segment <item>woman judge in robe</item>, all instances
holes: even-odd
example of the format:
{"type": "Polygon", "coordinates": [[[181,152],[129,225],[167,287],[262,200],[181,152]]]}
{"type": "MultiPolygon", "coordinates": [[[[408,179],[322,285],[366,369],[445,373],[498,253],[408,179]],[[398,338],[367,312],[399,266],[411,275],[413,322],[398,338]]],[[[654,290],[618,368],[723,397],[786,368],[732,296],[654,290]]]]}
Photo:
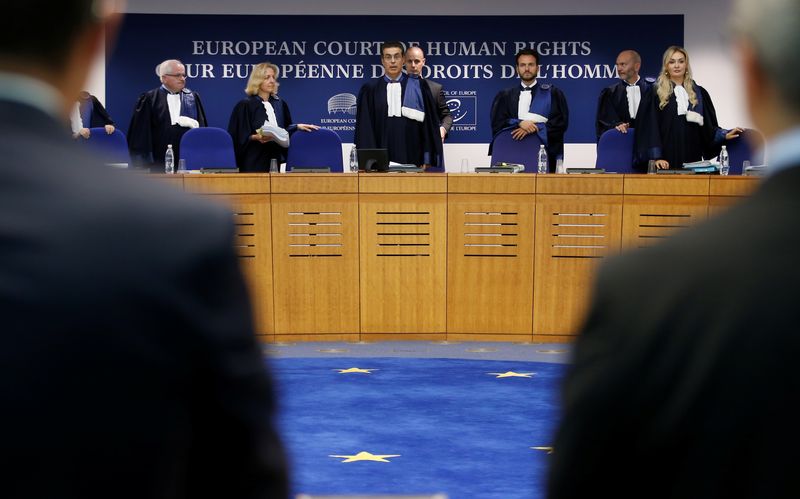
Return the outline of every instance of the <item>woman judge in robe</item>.
{"type": "Polygon", "coordinates": [[[287,147],[280,144],[275,135],[261,132],[262,126],[267,125],[281,129],[277,135],[286,135],[282,132],[292,133],[296,130],[307,131],[318,130],[318,125],[294,124],[288,106],[285,101],[278,97],[278,66],[265,62],[255,66],[250,75],[245,91],[248,97],[237,103],[233,110],[229,121],[228,130],[233,138],[237,165],[241,172],[268,172],[271,159],[276,159],[278,163],[285,162],[287,147]]]}
{"type": "Polygon", "coordinates": [[[744,130],[738,127],[728,130],[719,128],[713,104],[707,91],[693,81],[688,52],[683,47],[671,46],[664,52],[662,70],[653,89],[642,102],[640,109],[641,116],[637,118],[636,148],[638,157],[655,161],[656,169],[680,169],[686,163],[710,159],[718,155],[724,141],[737,137],[744,130]]]}

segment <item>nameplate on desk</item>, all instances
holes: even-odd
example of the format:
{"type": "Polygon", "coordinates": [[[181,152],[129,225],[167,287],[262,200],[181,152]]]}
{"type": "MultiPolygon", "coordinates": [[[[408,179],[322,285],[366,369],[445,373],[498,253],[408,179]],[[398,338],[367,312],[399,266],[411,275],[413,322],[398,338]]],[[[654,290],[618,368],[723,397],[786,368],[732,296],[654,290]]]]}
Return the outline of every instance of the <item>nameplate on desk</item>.
{"type": "Polygon", "coordinates": [[[393,173],[401,172],[408,173],[422,172],[424,171],[421,167],[413,165],[394,165],[390,164],[388,167],[388,172],[393,173]]]}
{"type": "Polygon", "coordinates": [[[504,173],[509,174],[518,171],[515,167],[509,166],[490,166],[488,167],[476,167],[475,170],[476,173],[504,173]]]}
{"type": "Polygon", "coordinates": [[[694,175],[696,172],[690,169],[656,169],[656,174],[679,175],[694,175]]]}
{"type": "Polygon", "coordinates": [[[199,168],[199,172],[203,174],[212,173],[238,173],[240,169],[236,168],[199,168]]]}
{"type": "Polygon", "coordinates": [[[605,173],[605,170],[601,168],[567,168],[566,171],[567,174],[600,174],[605,173]]]}
{"type": "Polygon", "coordinates": [[[330,173],[331,169],[327,166],[320,166],[318,167],[292,167],[290,173],[330,173]]]}

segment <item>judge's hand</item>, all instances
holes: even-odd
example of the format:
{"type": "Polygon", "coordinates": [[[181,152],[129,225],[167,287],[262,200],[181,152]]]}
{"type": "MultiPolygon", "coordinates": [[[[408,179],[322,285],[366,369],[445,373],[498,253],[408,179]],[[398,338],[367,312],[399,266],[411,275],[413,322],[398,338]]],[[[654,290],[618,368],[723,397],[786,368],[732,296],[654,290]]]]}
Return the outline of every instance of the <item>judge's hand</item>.
{"type": "Polygon", "coordinates": [[[524,120],[520,122],[518,126],[524,130],[529,134],[538,132],[538,127],[535,123],[535,122],[528,120],[524,120]]]}
{"type": "Polygon", "coordinates": [[[521,128],[517,128],[512,131],[512,138],[515,140],[521,140],[526,136],[528,135],[528,132],[521,128]]]}
{"type": "Polygon", "coordinates": [[[85,139],[89,139],[91,131],[87,128],[83,128],[77,133],[85,139]]]}
{"type": "Polygon", "coordinates": [[[105,132],[109,135],[113,134],[115,130],[115,129],[114,125],[108,124],[109,125],[105,125],[105,132]]]}
{"type": "Polygon", "coordinates": [[[669,169],[669,162],[665,160],[661,159],[660,160],[656,160],[655,163],[657,169],[669,169]]]}
{"type": "Polygon", "coordinates": [[[261,134],[255,133],[250,136],[250,140],[253,141],[260,142],[258,143],[264,144],[269,142],[274,139],[273,138],[270,134],[270,136],[266,136],[261,134]]]}
{"type": "Polygon", "coordinates": [[[308,132],[318,130],[320,127],[316,125],[310,124],[297,124],[297,129],[299,130],[308,132]]]}
{"type": "Polygon", "coordinates": [[[731,140],[731,139],[739,137],[740,134],[744,132],[744,128],[736,127],[732,129],[725,135],[725,140],[731,140]]]}
{"type": "Polygon", "coordinates": [[[622,133],[625,134],[627,133],[629,126],[629,124],[627,123],[622,123],[618,125],[615,128],[622,133]]]}
{"type": "Polygon", "coordinates": [[[442,142],[444,142],[447,132],[445,128],[444,127],[440,127],[440,134],[442,142]]]}

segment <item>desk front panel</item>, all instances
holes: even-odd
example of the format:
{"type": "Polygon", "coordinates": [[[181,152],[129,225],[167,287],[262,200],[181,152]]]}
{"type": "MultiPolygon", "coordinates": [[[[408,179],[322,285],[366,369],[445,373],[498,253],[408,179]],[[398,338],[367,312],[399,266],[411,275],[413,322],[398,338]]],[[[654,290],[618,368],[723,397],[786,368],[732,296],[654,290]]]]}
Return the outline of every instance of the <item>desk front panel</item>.
{"type": "Polygon", "coordinates": [[[622,195],[537,195],[536,211],[533,324],[533,333],[536,340],[560,339],[576,333],[587,311],[594,273],[599,262],[605,257],[619,252],[621,237],[622,195]]]}
{"type": "Polygon", "coordinates": [[[448,337],[480,334],[485,341],[490,334],[499,340],[511,335],[521,335],[517,340],[530,342],[532,333],[534,195],[514,194],[451,194],[448,198],[447,323],[448,337]]]}
{"type": "Polygon", "coordinates": [[[656,244],[666,238],[707,218],[709,200],[708,196],[625,196],[625,204],[623,216],[623,247],[627,249],[642,248],[656,244]]]}
{"type": "Polygon", "coordinates": [[[268,340],[274,340],[273,291],[271,228],[271,202],[269,194],[234,194],[228,195],[221,194],[205,196],[213,201],[223,203],[232,210],[235,233],[234,244],[249,292],[254,314],[254,326],[257,334],[268,340]]]}
{"type": "Polygon", "coordinates": [[[272,233],[275,301],[275,330],[277,335],[298,335],[307,334],[330,335],[324,339],[357,340],[359,328],[359,299],[358,194],[272,194],[272,233]]]}
{"type": "Polygon", "coordinates": [[[444,338],[446,327],[447,199],[446,194],[361,194],[359,198],[360,220],[360,276],[361,330],[362,334],[381,334],[385,338],[416,334],[416,338],[444,338]]]}

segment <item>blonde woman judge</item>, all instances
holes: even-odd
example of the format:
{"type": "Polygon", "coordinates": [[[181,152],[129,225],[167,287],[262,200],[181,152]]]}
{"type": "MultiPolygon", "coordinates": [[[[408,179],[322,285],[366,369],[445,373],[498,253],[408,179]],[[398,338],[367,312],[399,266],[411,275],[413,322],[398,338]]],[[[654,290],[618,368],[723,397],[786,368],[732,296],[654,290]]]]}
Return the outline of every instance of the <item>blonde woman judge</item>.
{"type": "Polygon", "coordinates": [[[683,47],[671,46],[664,52],[662,69],[654,88],[642,101],[636,139],[638,157],[654,160],[657,169],[679,169],[686,163],[709,159],[717,156],[724,141],[737,137],[743,130],[737,127],[730,130],[720,129],[711,97],[706,90],[694,82],[688,53],[683,47]]]}
{"type": "Polygon", "coordinates": [[[270,160],[275,159],[280,163],[285,161],[289,135],[296,130],[307,131],[317,130],[319,126],[306,124],[294,124],[286,101],[278,96],[278,84],[279,71],[277,66],[268,62],[264,62],[254,67],[249,78],[245,91],[248,97],[238,102],[233,110],[229,121],[228,130],[233,138],[237,164],[240,172],[265,172],[269,170],[270,160]],[[263,133],[263,128],[274,132],[263,133]]]}

